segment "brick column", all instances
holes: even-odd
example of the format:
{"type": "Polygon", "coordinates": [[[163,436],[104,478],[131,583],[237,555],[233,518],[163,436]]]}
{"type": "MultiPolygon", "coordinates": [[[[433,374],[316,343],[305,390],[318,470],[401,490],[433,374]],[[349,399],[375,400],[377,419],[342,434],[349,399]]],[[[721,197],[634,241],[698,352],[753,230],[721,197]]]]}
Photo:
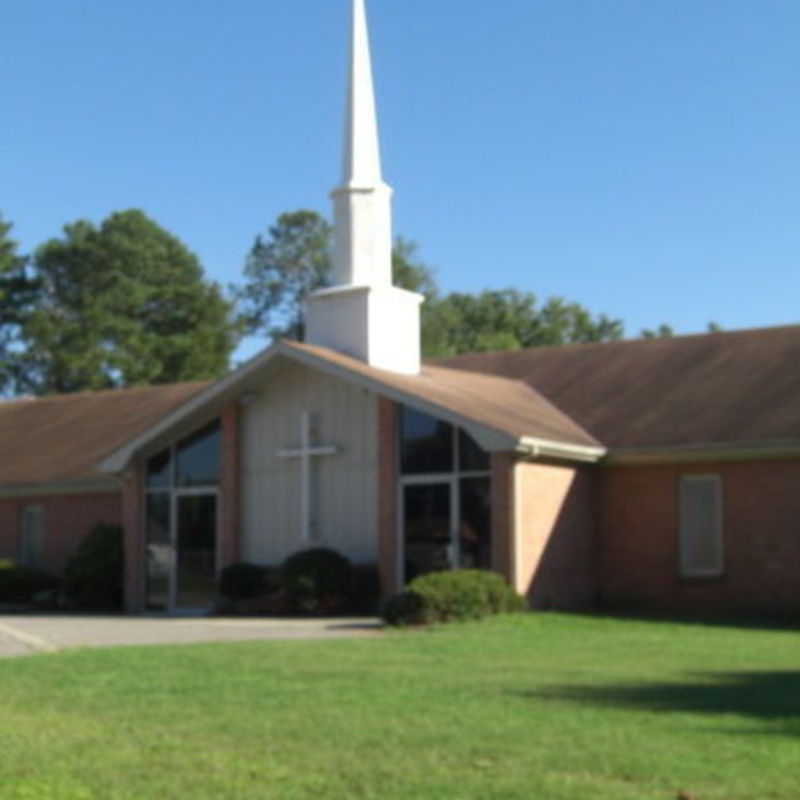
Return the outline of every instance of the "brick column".
{"type": "Polygon", "coordinates": [[[240,452],[239,429],[239,404],[234,402],[224,408],[221,418],[221,432],[220,527],[219,534],[220,538],[219,549],[221,568],[240,560],[240,452]]]}
{"type": "Polygon", "coordinates": [[[142,473],[141,467],[135,466],[125,472],[122,478],[122,521],[124,533],[124,562],[125,566],[124,585],[124,608],[127,613],[139,613],[144,609],[145,579],[145,562],[143,496],[142,473]]]}
{"type": "Polygon", "coordinates": [[[387,597],[399,590],[397,571],[398,537],[397,520],[398,516],[397,501],[397,465],[398,461],[397,418],[396,404],[386,398],[379,396],[378,401],[378,532],[378,562],[383,597],[387,597]]]}
{"type": "Polygon", "coordinates": [[[515,541],[517,534],[516,528],[515,493],[515,459],[512,453],[491,453],[491,524],[492,546],[492,569],[502,575],[516,589],[515,541]]]}

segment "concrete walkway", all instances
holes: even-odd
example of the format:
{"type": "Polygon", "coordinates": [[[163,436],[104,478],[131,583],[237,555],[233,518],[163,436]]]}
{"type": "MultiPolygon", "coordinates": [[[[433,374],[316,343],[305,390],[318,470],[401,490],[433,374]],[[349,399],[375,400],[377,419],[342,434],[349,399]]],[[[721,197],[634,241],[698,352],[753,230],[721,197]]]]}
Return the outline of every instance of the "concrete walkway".
{"type": "Polygon", "coordinates": [[[200,617],[140,617],[37,615],[0,615],[0,657],[22,655],[38,652],[52,652],[73,647],[103,647],[107,646],[262,640],[316,639],[374,636],[381,632],[381,621],[375,618],[297,619],[200,617]]]}

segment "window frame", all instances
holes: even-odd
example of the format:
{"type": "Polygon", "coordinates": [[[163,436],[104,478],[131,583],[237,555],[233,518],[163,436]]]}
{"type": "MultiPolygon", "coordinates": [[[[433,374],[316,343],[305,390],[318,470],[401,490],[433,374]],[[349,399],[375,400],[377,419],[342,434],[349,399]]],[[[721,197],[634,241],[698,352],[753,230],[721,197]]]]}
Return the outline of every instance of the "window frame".
{"type": "MultiPolygon", "coordinates": [[[[489,479],[491,488],[491,453],[486,451],[489,462],[486,470],[461,470],[461,433],[470,436],[469,431],[444,419],[452,428],[451,444],[453,469],[446,472],[420,473],[404,473],[402,461],[403,433],[402,419],[403,405],[397,405],[398,420],[396,427],[396,459],[395,464],[397,480],[395,501],[397,510],[396,523],[396,554],[395,573],[399,586],[406,586],[405,565],[405,525],[406,521],[405,504],[405,489],[409,486],[443,484],[448,485],[450,494],[450,552],[455,569],[460,567],[461,557],[461,543],[459,533],[461,526],[461,479],[474,478],[489,479]]],[[[440,419],[425,411],[409,406],[416,412],[440,419]]]]}
{"type": "Polygon", "coordinates": [[[721,578],[725,572],[724,519],[724,500],[722,476],[718,473],[686,473],[680,475],[678,485],[678,574],[683,579],[692,580],[721,578]],[[712,487],[714,519],[712,533],[717,556],[717,565],[711,569],[692,566],[687,559],[687,538],[689,534],[684,497],[684,487],[689,485],[703,483],[712,487]]]}
{"type": "Polygon", "coordinates": [[[177,599],[178,525],[178,505],[181,498],[191,496],[213,495],[216,499],[215,526],[215,570],[218,576],[221,570],[222,550],[221,534],[222,514],[222,482],[223,462],[222,421],[220,417],[215,417],[186,434],[174,439],[145,456],[143,460],[143,492],[144,512],[142,516],[142,534],[145,550],[144,562],[143,589],[145,609],[154,613],[176,614],[187,610],[177,606],[177,599]],[[147,510],[148,498],[153,495],[162,495],[168,497],[169,511],[169,544],[172,562],[168,582],[166,607],[162,610],[153,608],[148,605],[148,582],[146,549],[149,541],[147,510]],[[219,476],[216,483],[181,486],[178,482],[178,450],[182,443],[204,429],[212,427],[216,422],[219,426],[219,476]],[[150,460],[165,452],[169,452],[169,466],[166,483],[159,486],[148,486],[147,481],[148,474],[147,467],[150,460]]]}
{"type": "Polygon", "coordinates": [[[44,505],[39,504],[23,505],[20,516],[20,527],[18,545],[18,562],[22,565],[34,568],[41,568],[44,560],[44,555],[46,531],[46,518],[44,505]],[[32,529],[28,527],[28,520],[34,516],[37,520],[37,527],[32,529]],[[29,541],[33,532],[33,542],[29,541]]]}

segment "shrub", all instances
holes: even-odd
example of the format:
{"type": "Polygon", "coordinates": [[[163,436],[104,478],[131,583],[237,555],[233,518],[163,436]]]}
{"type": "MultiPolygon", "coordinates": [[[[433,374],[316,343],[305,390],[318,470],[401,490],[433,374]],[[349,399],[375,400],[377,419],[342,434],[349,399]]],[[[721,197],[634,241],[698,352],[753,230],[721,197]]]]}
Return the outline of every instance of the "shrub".
{"type": "Polygon", "coordinates": [[[426,622],[425,613],[425,603],[422,596],[413,591],[407,590],[396,594],[389,598],[384,606],[382,615],[387,624],[394,626],[405,626],[422,624],[426,622]]]}
{"type": "Polygon", "coordinates": [[[296,613],[308,613],[312,614],[339,613],[347,609],[352,585],[352,565],[348,559],[335,551],[324,548],[314,548],[291,555],[285,562],[281,569],[282,581],[290,610],[296,613]]]}
{"type": "Polygon", "coordinates": [[[384,615],[388,624],[418,624],[477,619],[494,614],[521,611],[524,607],[524,600],[512,590],[501,576],[490,571],[465,569],[430,573],[414,579],[409,585],[407,590],[399,595],[396,604],[388,604],[384,615]],[[418,598],[419,609],[415,610],[413,601],[407,597],[399,599],[402,595],[412,595],[418,598]],[[392,622],[387,615],[387,611],[408,621],[392,622]]]}
{"type": "Polygon", "coordinates": [[[377,564],[371,563],[352,565],[352,581],[350,593],[350,612],[361,614],[375,614],[379,609],[381,594],[381,584],[379,570],[377,564]]]}
{"type": "Polygon", "coordinates": [[[82,541],[66,566],[64,580],[64,591],[70,604],[77,608],[91,610],[118,610],[122,608],[124,571],[123,548],[123,533],[121,527],[99,522],[82,541]]]}
{"type": "Polygon", "coordinates": [[[19,565],[4,559],[0,564],[0,603],[14,603],[27,604],[33,601],[35,596],[43,592],[54,592],[58,589],[60,581],[54,576],[40,569],[19,565]]]}
{"type": "Polygon", "coordinates": [[[219,590],[221,595],[230,600],[235,601],[249,599],[262,595],[267,592],[267,567],[244,562],[230,564],[221,571],[219,581],[219,590]]]}

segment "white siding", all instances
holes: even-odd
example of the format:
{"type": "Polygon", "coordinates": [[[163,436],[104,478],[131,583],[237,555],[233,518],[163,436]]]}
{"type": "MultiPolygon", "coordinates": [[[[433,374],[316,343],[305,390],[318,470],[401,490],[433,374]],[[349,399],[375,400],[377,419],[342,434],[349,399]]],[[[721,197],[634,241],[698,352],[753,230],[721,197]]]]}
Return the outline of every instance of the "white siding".
{"type": "Polygon", "coordinates": [[[243,409],[241,426],[242,558],[250,562],[277,565],[293,552],[313,546],[325,546],[338,550],[357,563],[377,560],[377,398],[373,393],[300,365],[288,362],[264,382],[254,401],[243,409]],[[312,415],[315,445],[335,445],[338,453],[312,458],[312,520],[315,524],[312,541],[303,541],[301,528],[300,460],[279,458],[276,451],[299,447],[301,415],[305,410],[312,415]]]}

